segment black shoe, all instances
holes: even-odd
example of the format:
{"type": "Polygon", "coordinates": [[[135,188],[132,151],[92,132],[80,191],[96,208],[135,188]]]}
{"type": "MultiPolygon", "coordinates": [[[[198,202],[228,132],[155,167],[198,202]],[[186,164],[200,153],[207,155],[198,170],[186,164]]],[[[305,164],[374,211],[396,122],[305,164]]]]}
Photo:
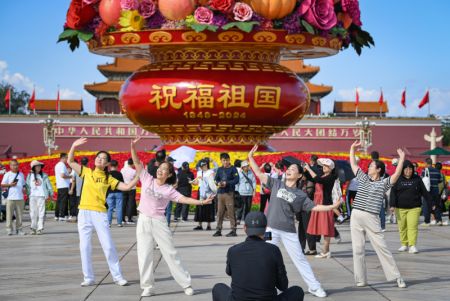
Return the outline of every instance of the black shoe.
{"type": "Polygon", "coordinates": [[[222,234],[220,230],[217,230],[213,235],[213,237],[217,237],[222,236],[222,234]]]}
{"type": "Polygon", "coordinates": [[[192,229],[194,230],[203,230],[203,227],[202,226],[198,226],[194,228],[192,229]]]}
{"type": "Polygon", "coordinates": [[[308,256],[313,256],[317,255],[317,251],[315,250],[313,251],[308,251],[304,254],[308,256]]]}
{"type": "Polygon", "coordinates": [[[236,237],[237,235],[235,230],[234,230],[230,232],[225,236],[228,237],[236,237]]]}
{"type": "Polygon", "coordinates": [[[207,226],[206,230],[210,231],[211,229],[211,227],[209,226],[207,226]]]}

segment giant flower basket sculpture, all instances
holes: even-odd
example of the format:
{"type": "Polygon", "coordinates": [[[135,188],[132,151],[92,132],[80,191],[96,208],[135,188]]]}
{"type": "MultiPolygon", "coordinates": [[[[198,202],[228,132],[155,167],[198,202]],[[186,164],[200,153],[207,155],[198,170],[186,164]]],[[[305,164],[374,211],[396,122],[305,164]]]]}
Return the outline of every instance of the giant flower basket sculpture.
{"type": "Polygon", "coordinates": [[[120,104],[130,120],[148,131],[159,134],[165,145],[227,146],[233,149],[243,149],[255,143],[265,144],[271,135],[281,131],[300,120],[308,110],[310,98],[307,87],[295,73],[279,64],[280,59],[318,58],[333,55],[352,44],[359,53],[362,47],[373,45],[373,41],[369,34],[361,29],[358,1],[308,0],[243,0],[162,0],[158,2],[149,0],[73,0],[69,9],[65,30],[60,37],[60,41],[67,40],[73,50],[77,47],[80,39],[86,41],[91,52],[106,56],[148,59],[149,64],[134,73],[123,86],[120,95],[120,104]]]}

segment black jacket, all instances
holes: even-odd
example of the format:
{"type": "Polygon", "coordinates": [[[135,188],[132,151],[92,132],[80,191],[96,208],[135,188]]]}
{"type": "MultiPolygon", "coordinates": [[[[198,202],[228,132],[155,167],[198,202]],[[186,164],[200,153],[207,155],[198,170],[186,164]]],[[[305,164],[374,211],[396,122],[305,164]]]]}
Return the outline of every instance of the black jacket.
{"type": "Polygon", "coordinates": [[[414,175],[409,179],[405,178],[402,174],[391,190],[390,197],[390,207],[393,207],[403,209],[410,209],[414,208],[421,207],[422,203],[422,196],[426,200],[429,206],[428,208],[431,208],[432,196],[426,189],[420,176],[414,175]]]}
{"type": "Polygon", "coordinates": [[[219,167],[217,171],[214,179],[216,183],[218,183],[222,181],[226,181],[226,186],[224,187],[220,187],[218,188],[218,192],[219,194],[231,192],[235,192],[235,185],[239,183],[239,175],[237,169],[233,166],[228,167],[230,168],[219,167]]]}
{"type": "Polygon", "coordinates": [[[177,175],[177,188],[176,190],[186,197],[191,197],[192,193],[192,186],[189,182],[194,180],[194,174],[189,170],[183,170],[181,168],[177,175]]]}
{"type": "Polygon", "coordinates": [[[231,276],[232,300],[237,301],[248,301],[252,300],[265,301],[274,300],[277,295],[277,288],[282,291],[286,290],[288,286],[288,280],[281,252],[277,246],[268,243],[257,237],[248,237],[245,242],[235,245],[228,250],[227,259],[226,273],[231,276]]]}

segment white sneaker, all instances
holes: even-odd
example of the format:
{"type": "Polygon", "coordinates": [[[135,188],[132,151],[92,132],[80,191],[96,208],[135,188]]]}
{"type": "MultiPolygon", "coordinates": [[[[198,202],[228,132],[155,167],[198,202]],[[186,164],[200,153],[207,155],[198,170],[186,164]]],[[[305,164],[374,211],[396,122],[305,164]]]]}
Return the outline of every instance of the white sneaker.
{"type": "Polygon", "coordinates": [[[8,236],[12,236],[13,235],[13,231],[12,230],[8,230],[7,233],[8,236]]]}
{"type": "Polygon", "coordinates": [[[437,222],[435,221],[437,220],[433,220],[429,223],[432,225],[436,225],[437,222]]]}
{"type": "Polygon", "coordinates": [[[446,221],[442,223],[442,225],[447,226],[449,225],[449,221],[446,221]]]}
{"type": "Polygon", "coordinates": [[[120,286],[126,286],[128,283],[128,281],[124,279],[120,279],[122,280],[115,281],[116,284],[120,286]]]}
{"type": "Polygon", "coordinates": [[[141,295],[142,297],[146,297],[153,296],[154,294],[154,292],[152,288],[145,288],[142,293],[141,295]]]}
{"type": "Polygon", "coordinates": [[[69,216],[67,220],[70,221],[72,220],[72,216],[69,216]]]}
{"type": "Polygon", "coordinates": [[[190,287],[188,287],[184,289],[184,293],[189,296],[193,296],[195,292],[194,291],[192,288],[193,287],[188,286],[190,287]]]}
{"type": "Polygon", "coordinates": [[[403,279],[402,278],[398,278],[397,280],[397,284],[399,288],[406,288],[407,286],[403,279]]]}
{"type": "Polygon", "coordinates": [[[20,230],[18,230],[17,233],[17,235],[22,236],[26,235],[26,233],[24,231],[20,230]]]}
{"type": "Polygon", "coordinates": [[[343,223],[345,219],[344,218],[342,215],[339,215],[337,219],[337,220],[339,223],[343,223]]]}
{"type": "Polygon", "coordinates": [[[308,288],[309,293],[317,297],[321,298],[325,298],[327,296],[326,292],[321,288],[323,287],[319,287],[319,288],[315,290],[309,289],[308,288]]]}
{"type": "Polygon", "coordinates": [[[409,249],[409,253],[411,254],[415,254],[419,253],[418,249],[414,246],[411,246],[409,249]]]}
{"type": "Polygon", "coordinates": [[[430,225],[430,223],[426,223],[424,222],[420,224],[420,226],[425,227],[429,227],[430,225]]]}
{"type": "Polygon", "coordinates": [[[443,225],[442,221],[440,221],[435,224],[438,226],[442,226],[443,225]]]}
{"type": "Polygon", "coordinates": [[[402,245],[398,250],[400,252],[406,252],[408,250],[408,246],[406,246],[402,245]]]}
{"type": "Polygon", "coordinates": [[[357,285],[355,286],[360,287],[365,287],[369,284],[366,282],[359,282],[355,284],[357,285]]]}
{"type": "Polygon", "coordinates": [[[320,252],[322,253],[315,255],[315,258],[319,258],[322,259],[326,258],[327,259],[331,258],[331,252],[325,253],[320,252]]]}
{"type": "Polygon", "coordinates": [[[82,287],[86,287],[95,285],[95,282],[93,281],[88,281],[86,280],[82,282],[81,285],[82,287]]]}
{"type": "Polygon", "coordinates": [[[60,216],[59,221],[66,221],[66,218],[62,217],[61,218],[60,216]]]}
{"type": "Polygon", "coordinates": [[[54,220],[57,221],[60,219],[58,217],[54,217],[54,220]]]}
{"type": "Polygon", "coordinates": [[[386,229],[382,229],[381,232],[384,232],[382,233],[386,232],[386,229]]]}

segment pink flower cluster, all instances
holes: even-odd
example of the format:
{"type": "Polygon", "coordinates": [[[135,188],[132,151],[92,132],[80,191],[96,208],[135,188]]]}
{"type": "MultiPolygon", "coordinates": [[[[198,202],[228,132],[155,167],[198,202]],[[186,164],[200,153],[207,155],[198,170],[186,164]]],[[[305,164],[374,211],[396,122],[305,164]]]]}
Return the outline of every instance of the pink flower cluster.
{"type": "Polygon", "coordinates": [[[334,4],[333,0],[303,0],[299,8],[299,12],[302,17],[309,23],[313,26],[322,30],[328,30],[335,26],[337,22],[337,18],[336,14],[334,10],[334,4]]]}
{"type": "Polygon", "coordinates": [[[206,7],[199,7],[195,10],[194,17],[197,23],[202,24],[212,24],[214,15],[212,11],[206,7]]]}
{"type": "Polygon", "coordinates": [[[139,12],[142,16],[144,18],[149,18],[154,15],[157,9],[156,3],[152,0],[141,0],[139,7],[139,12]]]}
{"type": "Polygon", "coordinates": [[[121,8],[125,10],[137,10],[139,7],[139,1],[137,0],[120,0],[121,8]]]}
{"type": "Polygon", "coordinates": [[[247,21],[251,19],[253,15],[253,11],[251,7],[247,4],[242,2],[237,2],[239,3],[236,3],[233,9],[234,17],[235,20],[240,21],[247,21]]]}
{"type": "Polygon", "coordinates": [[[353,23],[358,26],[362,26],[362,23],[360,17],[360,11],[359,4],[358,0],[341,0],[341,5],[344,12],[348,13],[351,18],[353,23]]]}

